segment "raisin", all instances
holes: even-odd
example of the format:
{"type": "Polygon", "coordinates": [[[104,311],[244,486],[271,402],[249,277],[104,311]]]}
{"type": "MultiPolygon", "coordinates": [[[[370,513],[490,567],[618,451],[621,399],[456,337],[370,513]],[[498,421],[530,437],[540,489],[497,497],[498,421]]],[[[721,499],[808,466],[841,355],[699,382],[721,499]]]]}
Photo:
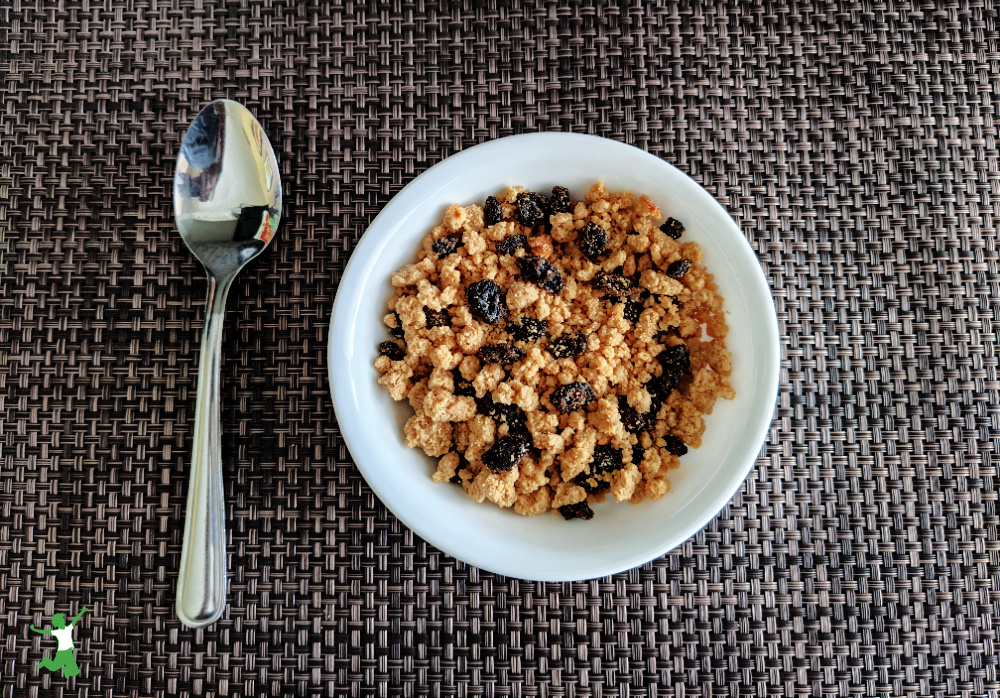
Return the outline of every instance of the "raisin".
{"type": "Polygon", "coordinates": [[[560,293],[564,287],[562,273],[547,260],[541,257],[529,255],[517,259],[522,275],[529,281],[554,294],[560,293]]]}
{"type": "Polygon", "coordinates": [[[668,396],[680,383],[686,373],[680,365],[676,364],[668,364],[662,366],[662,371],[661,376],[655,378],[651,381],[655,392],[664,397],[668,396]]]}
{"type": "Polygon", "coordinates": [[[646,449],[639,445],[632,445],[632,463],[637,466],[642,462],[644,455],[646,449]]]}
{"type": "Polygon", "coordinates": [[[501,204],[495,196],[488,196],[485,202],[484,209],[484,219],[486,224],[490,226],[500,222],[503,218],[503,212],[501,204]]]}
{"type": "Polygon", "coordinates": [[[664,397],[651,390],[652,386],[648,383],[646,387],[651,393],[651,400],[650,409],[644,415],[649,429],[652,429],[655,425],[658,419],[659,413],[662,407],[664,397]]]}
{"type": "Polygon", "coordinates": [[[666,272],[667,276],[675,279],[679,279],[685,276],[690,270],[692,266],[691,260],[687,259],[681,259],[672,263],[667,267],[666,272]]]}
{"type": "Polygon", "coordinates": [[[623,464],[621,451],[609,445],[599,445],[594,448],[593,458],[590,464],[590,473],[593,475],[601,475],[613,473],[621,468],[623,464]]]}
{"type": "Polygon", "coordinates": [[[457,396],[475,397],[476,392],[471,382],[467,380],[463,377],[458,369],[453,369],[454,393],[457,396]]]}
{"type": "Polygon", "coordinates": [[[567,414],[577,409],[584,407],[588,404],[596,399],[596,395],[590,385],[584,382],[575,382],[569,384],[560,386],[553,391],[550,400],[562,414],[567,414]]]}
{"type": "Polygon", "coordinates": [[[577,245],[580,250],[586,257],[592,261],[596,260],[599,256],[605,252],[609,240],[608,235],[604,228],[592,222],[588,222],[580,232],[577,239],[577,245]]]}
{"type": "Polygon", "coordinates": [[[642,302],[634,300],[630,300],[625,303],[624,317],[628,320],[633,323],[637,322],[642,313],[645,308],[642,302]]]}
{"type": "Polygon", "coordinates": [[[552,194],[549,200],[549,208],[551,214],[572,212],[572,203],[570,197],[570,193],[567,188],[559,186],[552,187],[552,194]]]}
{"type": "Polygon", "coordinates": [[[462,244],[462,238],[458,235],[454,235],[439,238],[431,243],[432,251],[440,257],[450,254],[462,244]]]}
{"type": "Polygon", "coordinates": [[[685,344],[679,344],[666,347],[657,357],[662,366],[670,365],[679,367],[685,373],[690,370],[690,358],[685,344]]]}
{"type": "Polygon", "coordinates": [[[496,325],[507,313],[506,295],[494,281],[486,279],[472,284],[468,287],[467,298],[472,315],[492,325],[496,325]]]}
{"type": "Polygon", "coordinates": [[[646,431],[649,427],[649,421],[645,415],[641,413],[629,406],[623,395],[619,399],[619,412],[621,420],[628,431],[635,433],[640,433],[646,431]]]}
{"type": "Polygon", "coordinates": [[[547,321],[528,317],[521,317],[513,321],[508,322],[505,329],[515,340],[522,341],[528,341],[540,338],[547,333],[548,327],[547,321]]]}
{"type": "Polygon", "coordinates": [[[589,494],[594,494],[608,489],[610,485],[608,481],[598,478],[591,474],[585,473],[581,473],[573,479],[573,482],[583,488],[589,494]]]}
{"type": "Polygon", "coordinates": [[[395,320],[396,326],[390,329],[390,334],[395,337],[400,339],[404,337],[405,333],[402,327],[401,319],[397,312],[393,312],[395,320]]]}
{"type": "Polygon", "coordinates": [[[666,445],[666,450],[670,453],[677,456],[683,456],[688,452],[688,448],[681,439],[673,435],[668,434],[663,437],[666,445]]]}
{"type": "Polygon", "coordinates": [[[384,341],[378,345],[378,354],[381,356],[385,356],[394,361],[399,361],[405,358],[405,350],[395,342],[389,341],[384,341]]]}
{"type": "Polygon", "coordinates": [[[519,194],[516,201],[516,205],[518,220],[521,224],[527,227],[533,228],[543,223],[547,220],[547,213],[548,203],[545,197],[533,192],[524,192],[519,194]]]}
{"type": "Polygon", "coordinates": [[[445,309],[436,311],[426,306],[423,309],[426,321],[426,326],[430,328],[435,327],[450,326],[451,322],[449,312],[445,309]]]}
{"type": "Polygon", "coordinates": [[[522,435],[506,435],[497,440],[490,449],[485,452],[482,457],[483,462],[492,472],[506,472],[511,470],[520,463],[528,452],[528,442],[522,435]]]}
{"type": "Polygon", "coordinates": [[[632,282],[627,278],[618,274],[604,272],[594,278],[593,283],[594,287],[603,290],[613,296],[623,296],[631,290],[632,286],[632,282]]]}
{"type": "Polygon", "coordinates": [[[558,510],[565,520],[569,520],[576,519],[591,520],[595,514],[586,501],[575,504],[562,506],[558,510]]]}
{"type": "Polygon", "coordinates": [[[459,463],[455,470],[455,474],[450,478],[449,482],[461,486],[463,482],[460,475],[460,471],[467,468],[469,464],[463,454],[459,452],[457,454],[459,458],[459,463]]]}
{"type": "Polygon", "coordinates": [[[487,363],[512,364],[519,360],[525,356],[525,351],[515,345],[502,343],[484,345],[476,354],[483,361],[487,363]]]}
{"type": "Polygon", "coordinates": [[[527,248],[527,239],[525,235],[520,233],[516,233],[506,237],[498,243],[496,248],[499,254],[513,254],[518,249],[527,248]]]}
{"type": "Polygon", "coordinates": [[[496,423],[497,428],[505,424],[508,428],[508,433],[527,433],[526,416],[519,406],[493,402],[488,394],[484,399],[476,402],[480,412],[492,418],[496,423]]]}
{"type": "Polygon", "coordinates": [[[587,336],[580,334],[565,334],[556,338],[550,342],[547,348],[555,358],[569,358],[578,356],[586,351],[588,344],[587,336]]]}
{"type": "Polygon", "coordinates": [[[685,228],[681,222],[673,218],[668,218],[660,227],[661,232],[674,239],[678,239],[682,234],[684,232],[685,228]]]}

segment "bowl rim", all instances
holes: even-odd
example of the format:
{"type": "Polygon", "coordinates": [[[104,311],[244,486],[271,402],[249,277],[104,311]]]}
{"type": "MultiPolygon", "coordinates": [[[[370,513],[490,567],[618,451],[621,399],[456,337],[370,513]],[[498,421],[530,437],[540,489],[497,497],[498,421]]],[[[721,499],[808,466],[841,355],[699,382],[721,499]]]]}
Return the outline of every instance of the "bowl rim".
{"type": "Polygon", "coordinates": [[[778,396],[781,357],[780,336],[773,296],[757,256],[743,232],[726,209],[695,180],[670,163],[637,147],[604,137],[564,132],[536,132],[493,139],[454,153],[422,172],[400,189],[373,219],[349,256],[336,290],[331,312],[327,350],[327,370],[332,401],[338,428],[353,461],[373,492],[393,515],[422,539],[452,557],[484,570],[515,578],[540,581],[573,581],[600,578],[634,568],[664,555],[682,544],[704,528],[734,497],[756,463],[766,443],[778,396]],[[465,167],[487,156],[490,150],[509,148],[514,141],[528,144],[558,139],[568,146],[611,148],[630,158],[644,159],[692,182],[708,206],[714,206],[723,216],[737,240],[727,251],[752,260],[753,291],[766,298],[769,312],[757,319],[766,324],[761,334],[765,340],[760,356],[764,379],[758,413],[749,415],[744,433],[751,433],[752,452],[748,446],[741,449],[743,465],[717,475],[721,480],[714,489],[705,488],[701,494],[709,499],[678,533],[664,538],[658,547],[620,559],[612,564],[592,565],[594,569],[585,576],[568,576],[556,574],[526,575],[507,564],[500,564],[477,551],[457,553],[451,543],[428,532],[422,522],[395,510],[388,501],[385,484],[377,477],[369,477],[376,470],[365,465],[365,450],[352,428],[344,429],[354,421],[345,404],[338,408],[338,395],[356,381],[349,371],[336,371],[339,349],[350,350],[348,343],[336,340],[347,336],[356,313],[349,312],[359,305],[379,251],[405,226],[416,205],[461,178],[465,167]],[[393,221],[382,236],[369,235],[387,220],[393,221]],[[770,395],[766,405],[762,397],[770,395]]]}

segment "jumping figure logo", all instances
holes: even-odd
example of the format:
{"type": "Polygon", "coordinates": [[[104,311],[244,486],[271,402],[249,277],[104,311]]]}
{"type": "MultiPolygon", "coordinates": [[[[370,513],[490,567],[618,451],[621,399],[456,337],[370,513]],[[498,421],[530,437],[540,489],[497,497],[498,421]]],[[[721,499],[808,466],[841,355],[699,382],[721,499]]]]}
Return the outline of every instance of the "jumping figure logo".
{"type": "Polygon", "coordinates": [[[78,675],[80,671],[74,655],[74,646],[72,634],[76,624],[88,609],[84,607],[71,622],[67,627],[65,623],[65,615],[61,613],[54,614],[52,618],[53,630],[38,629],[32,624],[30,630],[45,635],[54,635],[58,640],[57,650],[54,658],[44,658],[38,663],[38,667],[54,671],[61,669],[64,677],[70,677],[78,675]]]}

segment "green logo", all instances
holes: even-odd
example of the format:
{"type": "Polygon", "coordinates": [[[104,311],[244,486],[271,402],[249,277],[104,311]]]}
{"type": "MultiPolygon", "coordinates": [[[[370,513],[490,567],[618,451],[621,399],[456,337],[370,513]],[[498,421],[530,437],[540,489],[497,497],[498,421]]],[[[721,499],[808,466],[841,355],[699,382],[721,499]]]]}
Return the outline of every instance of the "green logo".
{"type": "Polygon", "coordinates": [[[76,624],[88,609],[85,606],[67,627],[65,620],[65,615],[61,613],[54,614],[52,618],[52,630],[37,629],[34,625],[29,625],[32,631],[45,635],[54,635],[58,640],[57,650],[54,658],[44,658],[38,663],[38,667],[54,671],[61,669],[63,677],[73,677],[80,673],[74,654],[74,646],[72,634],[76,624]]]}

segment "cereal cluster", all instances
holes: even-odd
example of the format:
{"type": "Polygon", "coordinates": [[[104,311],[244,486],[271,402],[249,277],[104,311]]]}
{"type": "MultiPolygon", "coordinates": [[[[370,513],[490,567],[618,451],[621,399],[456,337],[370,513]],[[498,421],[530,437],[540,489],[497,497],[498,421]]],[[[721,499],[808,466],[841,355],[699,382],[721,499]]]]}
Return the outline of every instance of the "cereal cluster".
{"type": "Polygon", "coordinates": [[[550,197],[514,187],[480,205],[447,207],[443,222],[425,236],[415,261],[391,275],[395,292],[384,320],[394,339],[380,344],[375,364],[381,384],[396,401],[407,399],[415,411],[404,427],[406,442],[438,460],[434,481],[459,484],[475,501],[489,500],[526,516],[557,509],[565,518],[592,518],[590,503],[602,501],[608,492],[619,502],[661,497],[670,489],[668,475],[688,448],[700,446],[707,415],[718,397],[732,399],[731,356],[724,343],[727,330],[721,299],[696,243],[681,242],[684,226],[672,217],[658,226],[662,213],[648,197],[608,192],[597,182],[581,201],[573,201],[565,188],[555,186],[550,197]]]}

